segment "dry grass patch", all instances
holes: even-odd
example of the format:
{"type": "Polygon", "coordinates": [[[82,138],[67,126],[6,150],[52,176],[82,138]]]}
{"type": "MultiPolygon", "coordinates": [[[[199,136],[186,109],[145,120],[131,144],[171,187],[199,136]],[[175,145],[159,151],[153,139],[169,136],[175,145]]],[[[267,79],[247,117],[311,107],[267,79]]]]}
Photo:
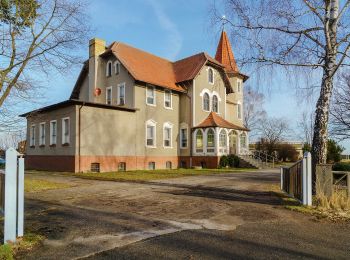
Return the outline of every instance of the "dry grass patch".
{"type": "Polygon", "coordinates": [[[185,177],[188,176],[192,176],[207,175],[228,173],[249,171],[253,171],[255,169],[248,169],[240,168],[228,169],[185,169],[163,170],[142,170],[134,171],[118,172],[96,173],[78,173],[73,175],[80,178],[89,179],[99,180],[114,181],[147,181],[164,179],[185,177]]]}
{"type": "Polygon", "coordinates": [[[37,179],[25,178],[25,192],[38,192],[43,191],[56,189],[60,189],[72,187],[73,186],[65,183],[59,183],[45,180],[39,179],[37,179]]]}

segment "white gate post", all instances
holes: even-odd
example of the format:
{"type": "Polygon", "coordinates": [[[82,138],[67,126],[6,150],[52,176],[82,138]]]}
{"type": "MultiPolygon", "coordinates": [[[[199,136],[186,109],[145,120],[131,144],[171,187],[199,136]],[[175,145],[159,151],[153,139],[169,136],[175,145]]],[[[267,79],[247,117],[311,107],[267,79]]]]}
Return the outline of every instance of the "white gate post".
{"type": "Polygon", "coordinates": [[[16,238],[16,229],[17,219],[16,215],[17,207],[17,151],[13,148],[9,148],[6,152],[5,177],[5,192],[4,227],[4,243],[6,244],[8,241],[15,242],[16,238]]]}
{"type": "Polygon", "coordinates": [[[302,204],[304,205],[311,206],[312,204],[312,178],[311,159],[311,153],[307,152],[305,152],[303,157],[302,170],[302,204]]]}
{"type": "Polygon", "coordinates": [[[280,180],[280,189],[283,190],[283,181],[284,183],[283,176],[283,167],[280,167],[280,177],[281,175],[280,180]]]}
{"type": "Polygon", "coordinates": [[[17,229],[17,236],[19,237],[23,237],[24,231],[24,183],[24,158],[19,158],[18,161],[18,204],[17,229]]]}

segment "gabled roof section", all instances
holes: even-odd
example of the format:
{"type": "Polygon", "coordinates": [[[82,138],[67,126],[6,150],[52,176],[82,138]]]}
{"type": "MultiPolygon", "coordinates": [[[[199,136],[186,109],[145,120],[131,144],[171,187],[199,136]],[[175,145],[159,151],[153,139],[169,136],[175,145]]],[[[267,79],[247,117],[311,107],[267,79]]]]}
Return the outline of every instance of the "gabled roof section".
{"type": "Polygon", "coordinates": [[[89,64],[88,60],[84,62],[82,69],[80,73],[73,89],[71,94],[70,99],[79,99],[79,96],[81,85],[84,79],[88,74],[89,68],[89,64]]]}
{"type": "Polygon", "coordinates": [[[244,127],[238,126],[229,122],[218,115],[214,112],[211,112],[205,120],[195,127],[193,128],[202,128],[215,127],[219,127],[231,129],[247,131],[251,131],[250,130],[244,127]]]}
{"type": "Polygon", "coordinates": [[[184,89],[180,86],[176,84],[176,79],[173,67],[173,63],[168,60],[149,53],[120,42],[114,42],[110,48],[107,52],[112,52],[120,61],[126,68],[134,78],[136,80],[159,86],[173,90],[177,91],[184,92],[184,89]]]}
{"type": "Polygon", "coordinates": [[[245,75],[241,73],[240,72],[235,59],[232,49],[231,44],[225,31],[223,30],[221,34],[220,40],[218,45],[215,57],[215,59],[224,65],[226,73],[236,75],[242,76],[244,81],[248,79],[248,76],[245,75]]]}
{"type": "Polygon", "coordinates": [[[227,76],[224,72],[224,66],[219,62],[204,52],[200,53],[175,62],[173,62],[120,42],[113,42],[101,56],[114,55],[123,65],[127,69],[134,79],[143,82],[181,92],[185,92],[185,90],[180,83],[194,79],[205,64],[209,63],[221,70],[226,75],[223,75],[226,86],[231,92],[231,87],[227,76]]]}

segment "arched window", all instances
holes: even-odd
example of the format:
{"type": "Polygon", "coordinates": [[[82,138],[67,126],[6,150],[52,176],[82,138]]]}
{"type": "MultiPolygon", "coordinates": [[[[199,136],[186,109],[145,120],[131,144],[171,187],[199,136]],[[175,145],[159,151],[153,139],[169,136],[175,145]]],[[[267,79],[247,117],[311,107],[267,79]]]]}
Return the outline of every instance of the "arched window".
{"type": "Polygon", "coordinates": [[[227,135],[225,130],[223,129],[220,131],[219,140],[220,147],[226,147],[227,145],[227,135]]]}
{"type": "Polygon", "coordinates": [[[241,148],[247,148],[247,138],[246,133],[242,133],[240,136],[240,144],[241,148]]]}
{"type": "Polygon", "coordinates": [[[218,98],[215,94],[212,99],[212,111],[218,113],[218,98]]]}
{"type": "Polygon", "coordinates": [[[111,76],[112,72],[112,61],[108,61],[107,63],[106,70],[106,76],[109,77],[111,76]]]}
{"type": "Polygon", "coordinates": [[[214,151],[215,143],[215,137],[213,129],[209,129],[207,133],[207,152],[210,153],[214,152],[215,150],[214,151]]]}
{"type": "Polygon", "coordinates": [[[202,130],[198,130],[196,134],[196,152],[203,152],[203,134],[202,130]]]}
{"type": "Polygon", "coordinates": [[[210,111],[210,98],[208,93],[204,93],[203,98],[203,109],[206,111],[210,111]]]}
{"type": "Polygon", "coordinates": [[[209,68],[208,71],[208,82],[212,84],[214,83],[214,73],[212,68],[209,68]]]}

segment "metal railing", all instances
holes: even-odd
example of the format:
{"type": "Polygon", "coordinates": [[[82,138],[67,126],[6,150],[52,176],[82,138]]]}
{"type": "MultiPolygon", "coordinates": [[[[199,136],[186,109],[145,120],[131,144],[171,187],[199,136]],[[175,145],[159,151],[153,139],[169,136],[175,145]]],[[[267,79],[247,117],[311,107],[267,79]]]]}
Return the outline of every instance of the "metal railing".
{"type": "Polygon", "coordinates": [[[294,164],[290,167],[282,167],[282,176],[281,176],[283,181],[282,184],[282,190],[289,194],[291,196],[296,198],[301,201],[302,199],[302,182],[303,160],[300,160],[294,164]]]}
{"type": "Polygon", "coordinates": [[[277,158],[264,152],[260,151],[250,151],[246,149],[242,150],[241,151],[240,156],[247,161],[252,163],[257,164],[256,166],[268,168],[273,168],[275,167],[275,163],[277,160],[277,158]]]}

